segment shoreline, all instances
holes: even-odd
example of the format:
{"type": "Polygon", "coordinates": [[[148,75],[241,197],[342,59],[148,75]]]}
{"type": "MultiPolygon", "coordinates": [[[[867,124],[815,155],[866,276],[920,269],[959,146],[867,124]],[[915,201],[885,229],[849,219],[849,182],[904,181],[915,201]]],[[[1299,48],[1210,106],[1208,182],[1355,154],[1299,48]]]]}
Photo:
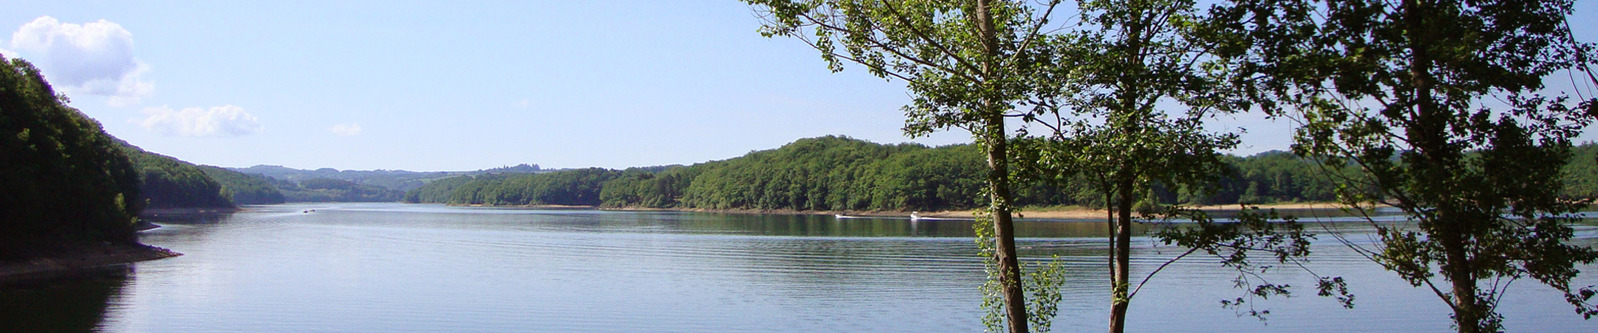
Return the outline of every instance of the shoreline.
{"type": "MultiPolygon", "coordinates": [[[[451,204],[448,206],[518,208],[572,210],[586,209],[608,211],[657,212],[688,212],[750,215],[769,214],[808,215],[842,215],[854,217],[883,218],[908,218],[913,211],[796,210],[792,209],[727,209],[681,208],[621,207],[611,207],[576,205],[457,205],[451,204]]],[[[1018,210],[1016,218],[1038,220],[1094,220],[1104,218],[1108,211],[1102,209],[1071,206],[1064,209],[1057,207],[1045,207],[1035,210],[1023,208],[1018,210]]],[[[1333,202],[1295,202],[1254,205],[1249,206],[1263,209],[1292,210],[1341,210],[1341,204],[1333,202]]],[[[942,211],[914,212],[920,217],[943,219],[974,219],[973,215],[974,210],[946,210],[942,211]]],[[[1191,207],[1208,212],[1235,212],[1241,209],[1239,205],[1211,205],[1205,206],[1191,207]]]]}
{"type": "Polygon", "coordinates": [[[49,279],[90,269],[129,264],[139,262],[175,257],[183,254],[168,249],[142,244],[112,244],[102,243],[96,245],[64,251],[20,262],[8,262],[0,263],[0,285],[49,279]]]}
{"type": "Polygon", "coordinates": [[[140,217],[150,216],[155,217],[166,214],[200,214],[223,213],[236,213],[244,210],[243,208],[235,207],[214,207],[212,208],[147,208],[141,211],[140,217]]]}

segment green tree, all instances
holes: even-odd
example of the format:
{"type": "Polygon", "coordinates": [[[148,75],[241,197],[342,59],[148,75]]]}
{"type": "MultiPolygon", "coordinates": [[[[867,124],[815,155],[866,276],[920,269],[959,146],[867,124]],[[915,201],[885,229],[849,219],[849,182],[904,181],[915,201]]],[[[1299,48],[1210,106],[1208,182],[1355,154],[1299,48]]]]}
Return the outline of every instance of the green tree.
{"type": "Polygon", "coordinates": [[[1562,200],[1560,171],[1571,155],[1571,138],[1594,119],[1598,102],[1543,95],[1544,79],[1560,70],[1587,71],[1593,46],[1575,41],[1565,21],[1574,4],[1568,0],[1538,1],[1503,0],[1465,1],[1414,0],[1394,1],[1355,0],[1343,1],[1284,0],[1280,1],[1238,1],[1216,11],[1230,23],[1227,32],[1214,37],[1230,44],[1218,49],[1234,60],[1235,82],[1249,90],[1264,111],[1301,120],[1294,147],[1295,153],[1337,167],[1354,164],[1361,172],[1358,177],[1342,177],[1338,200],[1356,210],[1377,204],[1392,205],[1417,223],[1410,225],[1375,225],[1381,242],[1371,247],[1348,244],[1417,287],[1425,286],[1451,307],[1458,332],[1499,331],[1501,318],[1494,309],[1509,282],[1528,276],[1561,291],[1580,314],[1590,317],[1598,312],[1588,301],[1595,291],[1569,285],[1578,272],[1574,265],[1594,262],[1598,255],[1592,248],[1567,244],[1575,212],[1585,201],[1562,200]]]}
{"type": "Polygon", "coordinates": [[[1218,151],[1234,147],[1238,142],[1235,134],[1216,134],[1205,131],[1203,121],[1215,112],[1235,111],[1234,95],[1223,79],[1202,67],[1210,57],[1211,42],[1195,37],[1204,32],[1202,22],[1206,19],[1191,0],[1153,0],[1121,1],[1078,0],[1084,27],[1064,36],[1049,92],[1037,118],[1053,115],[1052,120],[1031,122],[1051,129],[1044,140],[1027,140],[1037,145],[1040,171],[1061,181],[1081,180],[1073,174],[1082,174],[1109,205],[1110,254],[1112,296],[1109,332],[1124,332],[1127,310],[1131,300],[1130,255],[1134,205],[1159,203],[1148,199],[1154,186],[1186,187],[1194,191],[1212,185],[1227,168],[1218,151]]]}
{"type": "Polygon", "coordinates": [[[144,206],[139,199],[139,175],[112,137],[104,132],[97,122],[67,105],[66,97],[55,92],[35,67],[21,59],[6,59],[0,55],[0,261],[22,260],[39,251],[48,251],[77,245],[105,242],[129,244],[135,242],[133,222],[144,206]]]}
{"type": "Polygon", "coordinates": [[[989,162],[986,178],[998,269],[1008,328],[1012,332],[1027,332],[1028,320],[1021,271],[1016,258],[1012,218],[1011,175],[1006,116],[1033,96],[1037,71],[1048,66],[1049,38],[1042,30],[1059,1],[1051,1],[1040,9],[1021,1],[823,0],[746,0],[762,15],[765,22],[760,31],[763,35],[797,38],[818,50],[831,71],[843,70],[842,61],[857,63],[879,77],[905,80],[914,101],[903,108],[909,119],[904,131],[912,137],[956,127],[971,132],[989,162]]]}
{"type": "Polygon", "coordinates": [[[117,139],[117,141],[140,174],[140,198],[148,207],[161,208],[233,208],[234,204],[221,185],[196,166],[169,156],[152,153],[117,139]]]}
{"type": "Polygon", "coordinates": [[[243,205],[280,204],[286,201],[284,195],[270,183],[266,176],[257,174],[247,174],[219,167],[203,165],[198,168],[222,187],[222,193],[234,203],[243,205]]]}

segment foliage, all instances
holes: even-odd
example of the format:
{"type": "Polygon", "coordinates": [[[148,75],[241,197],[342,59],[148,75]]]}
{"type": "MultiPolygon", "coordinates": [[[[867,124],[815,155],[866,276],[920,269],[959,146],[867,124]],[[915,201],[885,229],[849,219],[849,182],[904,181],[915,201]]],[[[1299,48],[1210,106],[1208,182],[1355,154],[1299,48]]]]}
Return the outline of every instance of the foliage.
{"type": "Polygon", "coordinates": [[[601,205],[600,196],[601,189],[604,184],[620,175],[619,171],[597,168],[590,168],[537,174],[509,176],[503,175],[493,175],[489,177],[480,177],[458,187],[452,192],[448,203],[457,204],[511,205],[573,205],[596,206],[601,205]]]}
{"type": "MultiPolygon", "coordinates": [[[[1047,332],[1051,330],[1053,319],[1058,313],[1060,302],[1064,297],[1058,292],[1065,282],[1065,267],[1056,255],[1048,261],[1032,265],[1024,274],[1028,283],[1024,285],[1026,289],[1029,326],[1035,332],[1047,332]]],[[[972,212],[976,222],[972,226],[976,236],[974,240],[982,257],[987,278],[979,289],[983,295],[982,307],[985,311],[982,320],[986,332],[998,332],[1004,328],[1004,303],[998,265],[994,255],[992,221],[990,215],[980,210],[972,212]]]]}
{"type": "MultiPolygon", "coordinates": [[[[981,194],[984,169],[980,148],[972,144],[930,148],[914,144],[884,145],[843,137],[821,137],[799,140],[774,150],[758,151],[732,159],[685,166],[634,168],[618,171],[618,176],[591,186],[601,187],[599,207],[625,208],[789,209],[804,210],[808,208],[780,205],[762,207],[751,205],[710,206],[698,201],[682,200],[693,187],[695,200],[786,203],[800,201],[812,191],[853,198],[853,206],[819,206],[818,210],[929,211],[974,209],[988,204],[981,194]],[[829,175],[764,182],[743,182],[703,178],[707,171],[725,169],[713,173],[719,177],[738,174],[750,178],[796,177],[805,173],[785,171],[808,168],[820,155],[849,156],[863,152],[887,156],[844,160],[836,159],[829,163],[852,163],[823,168],[829,175]],[[769,184],[805,183],[807,192],[766,189],[769,184]],[[835,170],[859,170],[857,178],[844,177],[844,173],[830,174],[835,170]]],[[[1286,152],[1272,151],[1246,157],[1222,156],[1227,166],[1213,192],[1173,190],[1158,181],[1151,184],[1151,195],[1162,205],[1190,204],[1202,205],[1264,204],[1282,202],[1333,202],[1334,178],[1322,175],[1320,165],[1286,152]]],[[[1015,200],[1019,205],[1104,207],[1104,198],[1083,175],[1073,175],[1049,182],[1029,180],[1016,184],[1015,200]]],[[[455,203],[462,203],[491,187],[489,183],[521,174],[489,174],[441,178],[406,193],[404,201],[419,203],[450,203],[457,189],[478,179],[484,183],[472,185],[455,203]]],[[[1598,173],[1569,173],[1568,180],[1598,181],[1598,173]]]]}
{"type": "Polygon", "coordinates": [[[1576,200],[1598,198],[1598,144],[1588,142],[1573,148],[1569,164],[1565,165],[1563,169],[1563,190],[1562,194],[1565,198],[1576,200]]]}
{"type": "Polygon", "coordinates": [[[857,210],[870,209],[897,210],[905,206],[887,207],[895,203],[886,196],[873,197],[897,189],[873,186],[877,177],[892,177],[883,173],[876,163],[898,153],[925,148],[913,145],[878,145],[858,140],[830,136],[819,138],[798,140],[779,149],[752,153],[740,158],[704,165],[705,170],[694,179],[680,199],[684,207],[719,209],[739,208],[760,209],[833,210],[857,210]]]}
{"type": "MultiPolygon", "coordinates": [[[[587,185],[601,188],[599,206],[608,207],[747,209],[925,211],[975,208],[986,204],[981,195],[983,166],[978,148],[969,144],[933,148],[912,144],[884,145],[843,137],[829,136],[799,140],[777,149],[753,152],[737,158],[685,166],[638,168],[616,171],[615,178],[590,178],[601,183],[587,185]]],[[[406,194],[415,202],[455,203],[459,204],[499,202],[526,204],[531,201],[489,199],[521,190],[505,188],[526,185],[506,182],[510,175],[481,175],[437,180],[406,194]]],[[[1036,186],[1040,197],[1020,197],[1021,202],[1053,203],[1047,198],[1058,197],[1047,186],[1036,186]]]]}
{"type": "Polygon", "coordinates": [[[856,0],[747,0],[764,19],[759,33],[768,37],[782,36],[800,40],[816,49],[832,71],[842,71],[842,60],[857,63],[877,77],[903,79],[913,100],[902,108],[907,117],[905,133],[914,136],[956,128],[969,131],[987,159],[985,192],[993,221],[996,260],[1000,271],[1008,331],[1026,333],[1028,323],[1021,269],[1016,257],[1013,231],[1011,161],[1006,118],[1048,92],[1037,89],[1051,87],[1048,72],[1053,71],[1051,37],[1043,31],[1060,0],[1051,0],[1037,7],[1024,1],[981,0],[957,2],[912,0],[892,1],[856,0]]]}
{"type": "Polygon", "coordinates": [[[250,174],[259,174],[267,177],[294,182],[320,178],[343,180],[362,184],[375,185],[399,191],[409,191],[420,187],[433,180],[465,175],[472,175],[494,173],[536,173],[545,171],[537,165],[520,164],[520,165],[473,171],[457,172],[421,172],[398,170],[342,170],[327,168],[312,170],[304,170],[272,165],[258,165],[246,168],[230,168],[232,170],[250,174]]]}
{"type": "Polygon", "coordinates": [[[1226,18],[1225,32],[1215,37],[1228,43],[1219,49],[1234,61],[1235,83],[1246,87],[1259,107],[1275,115],[1295,117],[1305,125],[1296,134],[1295,153],[1336,166],[1353,165],[1362,171],[1355,177],[1339,177],[1338,199],[1355,210],[1378,203],[1394,206],[1417,223],[1411,228],[1376,225],[1381,243],[1373,248],[1348,244],[1414,285],[1427,287],[1450,306],[1460,333],[1501,330],[1495,306],[1509,283],[1525,276],[1562,291],[1579,313],[1591,318],[1598,310],[1588,301],[1595,291],[1569,285],[1578,272],[1574,265],[1594,262],[1598,253],[1589,247],[1567,244],[1575,212],[1586,202],[1561,199],[1561,170],[1571,156],[1571,139],[1598,116],[1598,100],[1571,100],[1564,95],[1544,96],[1543,80],[1558,71],[1587,71],[1594,47],[1574,40],[1565,21],[1572,11],[1573,1],[1351,1],[1281,1],[1240,1],[1215,11],[1226,18]]]}
{"type": "MultiPolygon", "coordinates": [[[[1204,199],[1194,200],[1206,204],[1253,204],[1283,202],[1332,202],[1336,200],[1336,184],[1333,177],[1323,176],[1323,171],[1318,164],[1299,157],[1289,152],[1277,151],[1268,151],[1246,158],[1227,157],[1227,161],[1238,174],[1228,177],[1222,177],[1216,187],[1214,194],[1204,199]]],[[[1336,173],[1349,173],[1358,171],[1351,168],[1340,168],[1329,170],[1336,173]]],[[[1353,174],[1345,174],[1346,178],[1353,174]]]]}
{"type": "Polygon", "coordinates": [[[152,153],[118,140],[122,148],[140,174],[140,187],[141,197],[151,208],[232,208],[234,204],[221,186],[197,166],[168,156],[152,153]]]}
{"type": "Polygon", "coordinates": [[[443,203],[448,202],[450,197],[456,188],[471,182],[477,177],[482,176],[456,176],[428,181],[420,187],[407,191],[401,201],[411,203],[443,203]]]}
{"type": "Polygon", "coordinates": [[[1226,169],[1220,151],[1235,147],[1239,142],[1236,134],[1218,134],[1205,130],[1204,121],[1216,112],[1238,112],[1237,94],[1220,74],[1205,68],[1212,42],[1195,36],[1204,35],[1203,22],[1207,19],[1192,0],[1103,1],[1079,0],[1076,5],[1081,12],[1081,28],[1057,35],[1054,68],[1049,74],[1037,108],[1024,119],[1049,130],[1040,137],[1023,136],[1016,145],[1023,154],[1022,168],[1039,179],[1060,183],[1084,181],[1111,209],[1110,259],[1112,296],[1109,331],[1123,332],[1129,301],[1131,224],[1134,209],[1153,210],[1151,191],[1156,184],[1173,187],[1183,192],[1208,192],[1226,169]]]}
{"type": "Polygon", "coordinates": [[[638,207],[669,208],[683,206],[679,201],[694,179],[708,167],[690,167],[674,166],[664,169],[632,168],[623,171],[619,177],[603,185],[600,195],[602,205],[608,207],[638,207]]]}
{"type": "Polygon", "coordinates": [[[21,59],[6,59],[0,55],[0,190],[0,246],[0,261],[21,260],[42,248],[68,247],[74,244],[103,242],[134,243],[133,222],[144,206],[139,199],[138,172],[112,137],[104,132],[99,123],[67,105],[66,97],[57,94],[30,63],[21,59]]]}
{"type": "Polygon", "coordinates": [[[285,200],[289,202],[395,202],[400,200],[405,196],[403,192],[388,189],[380,186],[363,184],[342,180],[323,178],[312,178],[297,183],[292,181],[273,179],[273,184],[283,195],[285,200]]]}
{"type": "Polygon", "coordinates": [[[235,204],[246,205],[277,204],[286,202],[284,195],[275,187],[271,183],[270,178],[257,174],[247,174],[220,167],[201,165],[200,170],[220,185],[224,194],[235,204]]]}

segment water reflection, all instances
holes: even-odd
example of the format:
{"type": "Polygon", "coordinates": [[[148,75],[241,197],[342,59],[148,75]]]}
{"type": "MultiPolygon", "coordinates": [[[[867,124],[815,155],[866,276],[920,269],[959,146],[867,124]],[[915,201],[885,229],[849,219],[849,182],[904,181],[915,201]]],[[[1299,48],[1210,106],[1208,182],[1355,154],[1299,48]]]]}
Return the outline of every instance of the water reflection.
{"type": "Polygon", "coordinates": [[[151,222],[161,224],[214,224],[226,220],[236,212],[232,210],[221,210],[217,211],[203,210],[160,210],[158,211],[141,213],[141,219],[151,222]]]}
{"type": "MultiPolygon", "coordinates": [[[[216,220],[168,220],[163,227],[141,233],[144,242],[186,253],[183,257],[139,263],[137,276],[103,288],[98,298],[59,296],[93,312],[89,323],[63,321],[68,329],[147,332],[180,331],[398,331],[565,332],[710,331],[755,332],[880,331],[915,332],[980,331],[982,267],[972,240],[971,221],[850,218],[816,215],[751,215],[663,212],[628,212],[478,208],[389,204],[319,204],[257,207],[216,220]]],[[[1245,331],[1343,332],[1353,331],[1447,331],[1447,310],[1431,296],[1333,243],[1318,245],[1314,266],[1326,273],[1348,277],[1364,303],[1345,311],[1330,301],[1312,297],[1272,300],[1277,317],[1267,326],[1216,306],[1218,300],[1238,296],[1231,286],[1233,275],[1212,260],[1188,260],[1171,266],[1134,300],[1132,330],[1170,332],[1245,331]]],[[[1066,263],[1065,304],[1054,331],[1100,331],[1107,312],[1108,274],[1104,268],[1107,230],[1103,222],[1020,221],[1017,225],[1022,260],[1036,262],[1057,255],[1066,263]]],[[[1529,286],[1503,305],[1512,328],[1546,331],[1591,331],[1592,326],[1571,315],[1559,297],[1529,286]]],[[[1134,239],[1133,270],[1146,273],[1181,252],[1145,236],[1134,239]]],[[[1280,282],[1313,286],[1308,278],[1283,269],[1280,282]]],[[[1334,223],[1327,227],[1358,233],[1366,224],[1334,223]]],[[[1592,243],[1592,227],[1584,227],[1580,242],[1592,243]]],[[[1140,235],[1164,226],[1140,225],[1140,235]]],[[[69,296],[71,289],[44,290],[69,296]]],[[[1585,277],[1581,285],[1598,283],[1585,277]]]]}
{"type": "Polygon", "coordinates": [[[0,332],[91,332],[100,327],[114,296],[120,295],[128,281],[132,272],[129,266],[116,266],[58,274],[48,279],[19,282],[0,286],[0,332]]]}

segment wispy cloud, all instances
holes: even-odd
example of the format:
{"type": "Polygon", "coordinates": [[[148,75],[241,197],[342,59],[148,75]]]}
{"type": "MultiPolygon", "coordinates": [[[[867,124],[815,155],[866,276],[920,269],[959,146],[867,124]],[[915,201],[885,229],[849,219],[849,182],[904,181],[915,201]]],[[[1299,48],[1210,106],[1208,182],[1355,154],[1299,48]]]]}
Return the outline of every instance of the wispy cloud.
{"type": "Polygon", "coordinates": [[[154,92],[154,83],[143,78],[150,70],[149,66],[134,58],[132,34],[117,23],[102,20],[81,24],[63,23],[50,16],[42,16],[22,26],[12,34],[9,43],[10,49],[5,51],[7,57],[22,57],[38,65],[53,85],[67,92],[112,97],[108,102],[114,106],[132,105],[154,92]]]}
{"type": "Polygon", "coordinates": [[[357,123],[352,123],[350,124],[337,124],[329,128],[329,131],[336,135],[343,136],[354,136],[360,134],[362,130],[361,126],[357,123]]]}
{"type": "Polygon", "coordinates": [[[166,106],[145,108],[146,117],[141,124],[144,128],[169,136],[202,137],[239,136],[259,133],[263,129],[257,117],[234,105],[225,105],[204,109],[197,107],[185,108],[181,110],[174,110],[166,106]]]}

